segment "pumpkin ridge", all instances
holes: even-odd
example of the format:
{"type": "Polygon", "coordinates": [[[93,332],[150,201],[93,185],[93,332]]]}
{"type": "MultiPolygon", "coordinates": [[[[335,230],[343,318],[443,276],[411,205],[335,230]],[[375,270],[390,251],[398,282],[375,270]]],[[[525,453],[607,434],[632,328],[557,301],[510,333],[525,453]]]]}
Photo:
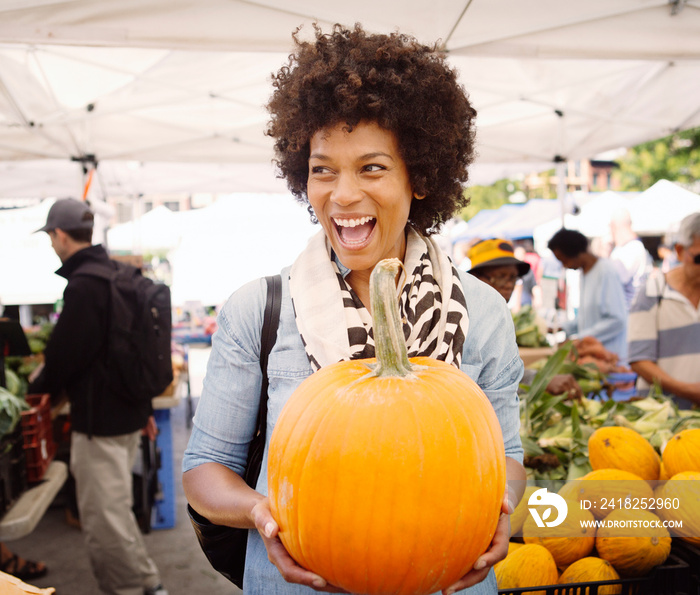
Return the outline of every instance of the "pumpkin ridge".
{"type": "MultiPolygon", "coordinates": [[[[306,485],[305,477],[311,472],[307,463],[315,448],[314,444],[324,440],[326,435],[318,431],[319,427],[326,429],[323,423],[317,424],[315,419],[311,419],[317,429],[316,432],[307,434],[312,438],[306,444],[306,448],[301,461],[296,463],[297,473],[298,478],[297,485],[306,485]]],[[[303,541],[304,531],[297,532],[298,540],[298,548],[294,554],[301,559],[296,561],[305,567],[309,567],[309,561],[313,559],[312,552],[309,552],[307,544],[303,541]]],[[[296,513],[295,526],[300,527],[304,527],[303,519],[308,517],[304,513],[305,509],[303,496],[300,492],[297,497],[299,503],[294,508],[296,513]]],[[[299,435],[303,438],[305,434],[299,431],[299,424],[294,429],[289,444],[297,440],[299,435]]],[[[326,580],[332,582],[334,575],[329,575],[326,570],[322,576],[326,580]]],[[[316,400],[323,402],[318,391],[309,405],[313,405],[316,400]]],[[[324,420],[329,416],[333,414],[332,410],[328,408],[325,413],[324,420]]],[[[324,513],[316,509],[316,515],[324,513]]],[[[307,426],[311,427],[313,423],[308,423],[307,426]]],[[[305,415],[306,418],[310,418],[310,415],[305,415]]],[[[304,413],[309,410],[307,408],[304,413]]],[[[318,517],[314,520],[318,521],[318,517]]]]}
{"type": "MultiPolygon", "coordinates": [[[[462,431],[455,426],[451,412],[446,408],[450,421],[456,436],[462,438],[456,444],[458,451],[458,461],[468,452],[477,452],[479,448],[477,432],[481,434],[488,431],[495,445],[503,443],[502,434],[496,437],[495,433],[489,431],[489,410],[485,411],[469,407],[468,399],[460,399],[456,404],[463,413],[463,418],[467,420],[472,431],[469,435],[465,436],[462,431]]],[[[487,548],[493,538],[498,521],[501,503],[505,489],[505,480],[500,488],[497,482],[494,486],[492,481],[497,481],[499,465],[495,465],[479,477],[478,483],[483,487],[486,479],[489,488],[492,484],[494,488],[482,490],[494,492],[495,523],[490,527],[485,523],[489,515],[481,515],[471,527],[473,535],[484,534],[483,542],[476,547],[470,540],[471,548],[478,552],[470,565],[465,565],[464,574],[468,571],[476,560],[487,548]]],[[[459,512],[459,519],[463,518],[468,509],[469,503],[463,498],[457,497],[457,508],[459,512]]],[[[458,486],[456,494],[461,494],[469,491],[469,483],[474,481],[474,478],[461,477],[463,484],[458,486]]],[[[448,364],[438,367],[432,367],[433,373],[438,373],[448,369],[458,371],[455,367],[448,364]]],[[[455,525],[456,546],[461,546],[464,538],[458,534],[455,525]]],[[[438,400],[444,405],[445,394],[438,391],[431,385],[438,394],[438,400]]],[[[502,456],[498,459],[505,462],[505,452],[503,448],[502,456]]],[[[455,375],[455,381],[459,376],[455,375]]]]}
{"type": "MultiPolygon", "coordinates": [[[[411,414],[411,418],[414,425],[414,430],[417,436],[416,441],[421,443],[421,454],[425,452],[425,446],[424,441],[418,439],[423,437],[423,433],[420,422],[420,417],[416,409],[416,403],[411,399],[406,399],[407,411],[411,414]]],[[[398,584],[397,592],[403,592],[410,584],[412,579],[410,569],[406,565],[402,565],[402,576],[398,584]]],[[[421,538],[421,525],[415,524],[411,527],[413,533],[411,540],[403,539],[404,543],[410,541],[411,546],[409,551],[413,552],[415,549],[415,545],[421,538]]],[[[423,499],[420,494],[417,499],[421,502],[423,499]]],[[[421,468],[423,464],[423,457],[421,456],[421,468]]],[[[399,539],[397,535],[397,541],[402,541],[399,539]]],[[[387,578],[384,574],[385,579],[387,578]]]]}
{"type": "MultiPolygon", "coordinates": [[[[455,490],[444,489],[443,494],[455,495],[455,507],[459,512],[452,526],[451,539],[444,539],[443,543],[449,547],[444,547],[443,551],[448,552],[452,551],[460,541],[459,529],[464,517],[464,512],[461,501],[462,499],[457,496],[463,492],[463,484],[466,478],[462,477],[455,490]]],[[[449,427],[452,431],[451,435],[456,437],[460,435],[450,410],[441,395],[434,385],[429,384],[431,395],[439,406],[446,416],[449,427]]],[[[434,591],[437,585],[441,584],[447,572],[448,568],[447,564],[443,563],[439,574],[434,577],[430,585],[424,585],[425,589],[430,592],[434,591]]],[[[457,460],[462,459],[462,444],[460,440],[454,439],[455,452],[457,460]]],[[[413,407],[415,411],[415,403],[412,403],[413,407]]]]}
{"type": "MultiPolygon", "coordinates": [[[[319,390],[315,390],[312,398],[308,404],[302,411],[299,420],[306,420],[305,427],[299,423],[293,428],[288,445],[298,440],[306,444],[303,461],[296,463],[298,481],[303,485],[309,485],[305,479],[310,472],[311,466],[306,463],[314,453],[323,452],[326,457],[330,451],[323,449],[319,451],[319,444],[326,442],[329,436],[333,438],[334,432],[333,425],[328,423],[329,418],[339,415],[340,411],[328,406],[328,400],[319,390]],[[317,416],[310,413],[314,407],[321,407],[326,411],[320,423],[317,416]],[[317,428],[315,432],[307,432],[306,428],[317,428]]],[[[297,498],[299,504],[295,507],[297,528],[303,526],[302,519],[312,519],[312,522],[318,523],[320,514],[328,514],[324,508],[330,512],[331,508],[314,506],[314,502],[309,503],[307,499],[303,499],[304,494],[298,493],[297,498]],[[309,506],[311,514],[304,513],[309,506]]],[[[301,540],[307,532],[300,531],[296,555],[301,558],[298,562],[306,567],[310,560],[314,560],[313,553],[309,551],[309,546],[301,540]]],[[[337,379],[334,383],[328,386],[328,390],[335,392],[340,391],[344,388],[341,380],[337,379]]],[[[330,581],[337,575],[334,567],[332,576],[327,569],[323,578],[330,581]]],[[[331,496],[317,495],[322,498],[328,498],[331,496]]],[[[330,552],[331,546],[331,541],[327,545],[330,552]]],[[[334,485],[336,494],[338,485],[334,485]]]]}

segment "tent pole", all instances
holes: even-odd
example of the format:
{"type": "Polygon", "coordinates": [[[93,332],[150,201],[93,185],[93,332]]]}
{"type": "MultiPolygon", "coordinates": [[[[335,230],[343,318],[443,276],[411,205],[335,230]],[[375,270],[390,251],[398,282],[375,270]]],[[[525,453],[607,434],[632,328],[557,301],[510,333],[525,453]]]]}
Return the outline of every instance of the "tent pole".
{"type": "Polygon", "coordinates": [[[563,159],[556,161],[557,189],[557,196],[560,204],[561,214],[561,222],[562,228],[565,227],[566,203],[566,192],[567,188],[566,179],[566,163],[563,159]]]}

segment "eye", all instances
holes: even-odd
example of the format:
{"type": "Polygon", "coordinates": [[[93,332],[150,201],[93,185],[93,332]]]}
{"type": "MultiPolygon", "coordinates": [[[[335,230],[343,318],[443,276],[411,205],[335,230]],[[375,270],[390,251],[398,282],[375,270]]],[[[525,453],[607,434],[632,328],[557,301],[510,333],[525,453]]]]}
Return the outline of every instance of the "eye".
{"type": "Polygon", "coordinates": [[[325,173],[328,169],[324,166],[319,165],[311,167],[311,173],[314,174],[320,174],[325,173]]]}
{"type": "Polygon", "coordinates": [[[386,170],[386,167],[383,166],[378,164],[368,164],[363,167],[364,171],[366,171],[370,173],[373,173],[386,170]]]}

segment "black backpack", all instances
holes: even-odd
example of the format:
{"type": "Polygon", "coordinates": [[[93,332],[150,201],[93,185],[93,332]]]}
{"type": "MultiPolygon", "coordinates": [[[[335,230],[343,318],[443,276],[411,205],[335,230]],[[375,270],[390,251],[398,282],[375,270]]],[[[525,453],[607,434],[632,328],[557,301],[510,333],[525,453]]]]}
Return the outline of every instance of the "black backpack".
{"type": "Polygon", "coordinates": [[[110,281],[110,292],[108,350],[110,374],[118,379],[121,389],[129,398],[136,401],[149,400],[161,394],[173,380],[171,349],[172,318],[170,289],[165,284],[157,283],[142,275],[140,270],[130,265],[112,260],[109,267],[99,263],[89,263],[79,268],[75,273],[99,277],[110,281]]]}

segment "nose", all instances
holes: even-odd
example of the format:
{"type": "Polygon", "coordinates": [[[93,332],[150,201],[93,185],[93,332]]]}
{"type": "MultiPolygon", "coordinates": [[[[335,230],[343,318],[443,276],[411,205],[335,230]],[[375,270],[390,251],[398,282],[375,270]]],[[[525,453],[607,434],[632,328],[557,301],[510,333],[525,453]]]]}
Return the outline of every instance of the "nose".
{"type": "Polygon", "coordinates": [[[348,206],[362,199],[362,191],[359,182],[355,176],[349,173],[341,173],[337,178],[330,197],[331,201],[341,206],[348,206]]]}

